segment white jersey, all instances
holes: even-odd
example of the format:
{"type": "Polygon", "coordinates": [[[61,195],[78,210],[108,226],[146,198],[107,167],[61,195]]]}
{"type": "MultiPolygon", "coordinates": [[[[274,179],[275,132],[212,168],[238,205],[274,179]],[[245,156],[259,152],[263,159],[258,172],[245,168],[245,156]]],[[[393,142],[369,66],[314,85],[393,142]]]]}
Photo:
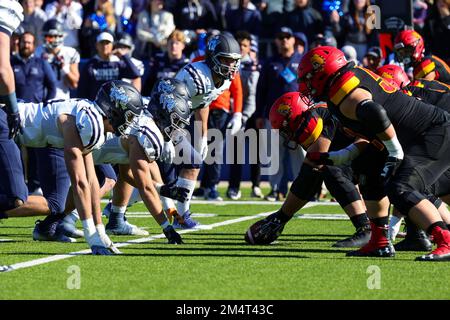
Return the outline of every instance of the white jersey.
{"type": "Polygon", "coordinates": [[[70,65],[76,63],[77,65],[80,61],[80,56],[77,50],[71,47],[61,46],[59,51],[56,56],[53,54],[48,52],[45,47],[41,45],[42,46],[37,47],[35,52],[35,56],[42,58],[48,62],[51,66],[57,80],[56,87],[56,94],[55,99],[70,99],[70,87],[66,85],[64,79],[66,74],[70,73],[70,65]],[[59,63],[64,66],[61,68],[57,67],[59,63]]]}
{"type": "Polygon", "coordinates": [[[83,99],[70,99],[65,101],[59,100],[51,102],[46,104],[42,103],[18,103],[19,110],[23,132],[20,136],[21,143],[28,147],[42,147],[51,146],[57,148],[64,148],[64,143],[63,135],[58,125],[58,117],[63,114],[71,115],[75,117],[77,130],[84,148],[84,154],[100,147],[105,141],[103,118],[96,106],[93,102],[83,99]]]}
{"type": "Polygon", "coordinates": [[[14,31],[19,27],[24,18],[23,13],[23,7],[18,1],[14,0],[0,0],[0,32],[3,32],[11,36],[14,31]]]}
{"type": "Polygon", "coordinates": [[[212,101],[216,100],[221,94],[229,88],[231,84],[231,80],[225,80],[220,88],[216,88],[213,81],[211,70],[204,61],[197,61],[199,62],[190,63],[185,66],[179,71],[175,77],[177,79],[185,82],[192,98],[192,110],[208,107],[212,101]]]}
{"type": "MultiPolygon", "coordinates": [[[[128,134],[136,137],[145,154],[150,162],[157,160],[161,154],[164,141],[162,134],[149,113],[145,112],[139,117],[137,125],[131,128],[128,134]]],[[[129,164],[129,155],[127,150],[122,146],[121,137],[113,136],[108,136],[104,145],[98,150],[93,150],[93,156],[95,164],[101,164],[105,163],[116,164],[129,164]]]]}

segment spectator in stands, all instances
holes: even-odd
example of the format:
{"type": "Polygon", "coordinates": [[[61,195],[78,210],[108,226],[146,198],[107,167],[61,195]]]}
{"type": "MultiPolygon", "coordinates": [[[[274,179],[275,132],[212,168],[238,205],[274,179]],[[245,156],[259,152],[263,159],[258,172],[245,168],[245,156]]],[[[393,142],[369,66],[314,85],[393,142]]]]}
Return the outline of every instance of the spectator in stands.
{"type": "Polygon", "coordinates": [[[295,51],[302,55],[308,52],[308,40],[306,36],[303,32],[294,32],[295,44],[295,51]]]}
{"type": "Polygon", "coordinates": [[[378,68],[384,64],[383,53],[380,47],[371,47],[365,55],[363,61],[362,60],[363,67],[364,67],[373,71],[374,72],[376,72],[378,68]]]}
{"type": "Polygon", "coordinates": [[[83,57],[90,57],[95,54],[96,40],[97,36],[102,32],[107,31],[114,35],[117,24],[114,11],[114,7],[112,2],[108,0],[99,0],[95,2],[94,12],[90,14],[85,18],[81,34],[85,41],[82,42],[82,46],[81,51],[83,57]]]}
{"type": "Polygon", "coordinates": [[[45,11],[48,19],[55,19],[62,23],[64,27],[64,31],[66,32],[66,36],[64,40],[64,45],[78,49],[79,45],[78,35],[78,31],[81,27],[83,22],[83,10],[82,6],[79,2],[72,0],[57,0],[50,3],[45,7],[45,11]]]}
{"type": "Polygon", "coordinates": [[[180,0],[176,10],[174,14],[175,18],[175,23],[178,29],[185,30],[193,30],[197,33],[205,32],[209,29],[215,29],[219,27],[220,23],[214,6],[210,0],[180,0]]]}
{"type": "Polygon", "coordinates": [[[263,0],[261,1],[253,1],[257,6],[261,12],[263,21],[262,23],[263,27],[262,36],[268,38],[272,39],[277,31],[283,24],[286,21],[283,21],[283,16],[294,9],[295,0],[263,0]]]}
{"type": "Polygon", "coordinates": [[[370,45],[373,45],[376,41],[373,30],[370,28],[370,24],[366,23],[369,17],[367,10],[371,0],[352,0],[349,5],[349,12],[345,14],[342,18],[335,11],[330,15],[330,19],[333,32],[338,41],[342,45],[351,45],[357,50],[357,59],[361,62],[370,45]]]}
{"type": "Polygon", "coordinates": [[[431,52],[436,55],[450,63],[450,51],[448,45],[450,37],[450,0],[436,0],[428,14],[424,29],[424,35],[426,39],[425,43],[431,52]]]}
{"type": "Polygon", "coordinates": [[[14,55],[11,60],[11,64],[13,68],[14,72],[16,91],[17,98],[29,102],[37,103],[44,102],[54,98],[56,93],[56,79],[50,65],[42,58],[35,56],[35,37],[31,32],[26,32],[21,35],[19,45],[19,54],[14,55]]]}
{"type": "Polygon", "coordinates": [[[21,35],[25,32],[23,28],[24,27],[19,26],[12,34],[10,40],[10,48],[11,56],[17,54],[19,54],[19,47],[20,39],[21,35]]]}
{"type": "Polygon", "coordinates": [[[96,44],[97,54],[85,64],[80,73],[80,84],[78,90],[78,97],[85,98],[92,100],[94,99],[98,90],[102,84],[112,80],[118,80],[123,78],[134,79],[140,76],[140,72],[133,63],[130,58],[125,52],[126,50],[120,48],[113,50],[114,37],[109,32],[103,32],[98,35],[96,44]]]}
{"type": "Polygon", "coordinates": [[[142,61],[132,57],[133,52],[134,48],[133,38],[128,34],[123,32],[118,35],[116,42],[114,44],[114,50],[121,50],[122,54],[130,56],[132,62],[136,67],[139,71],[140,76],[136,78],[132,79],[122,78],[121,80],[131,83],[139,92],[142,90],[142,76],[144,75],[145,69],[144,65],[142,61]]]}
{"type": "MultiPolygon", "coordinates": [[[[297,71],[298,65],[301,59],[301,55],[294,50],[295,40],[292,30],[286,27],[283,27],[277,32],[275,42],[278,49],[278,54],[271,58],[263,65],[257,87],[256,103],[257,107],[256,109],[257,119],[256,125],[258,129],[272,129],[268,117],[270,109],[276,99],[285,93],[298,90],[297,77],[297,71]]],[[[289,150],[284,144],[284,138],[280,137],[279,148],[278,152],[272,149],[272,154],[277,153],[279,156],[280,165],[279,170],[276,175],[268,176],[272,189],[265,199],[272,201],[279,200],[284,196],[280,192],[280,184],[285,171],[283,167],[284,158],[290,155],[293,174],[296,175],[303,161],[303,153],[299,152],[298,148],[294,150],[289,150]]]]}
{"type": "MultiPolygon", "coordinates": [[[[240,31],[236,33],[236,39],[240,45],[242,54],[240,73],[243,91],[242,128],[256,130],[254,113],[256,109],[256,90],[260,69],[255,53],[251,54],[252,50],[251,42],[252,38],[251,34],[245,31],[240,31]]],[[[230,167],[230,173],[229,184],[227,192],[227,197],[233,200],[237,200],[241,198],[240,185],[242,178],[242,165],[237,157],[235,157],[235,161],[230,167]]],[[[257,162],[256,164],[250,164],[250,177],[252,185],[251,197],[262,198],[263,196],[260,187],[260,166],[257,162]]],[[[244,145],[239,145],[235,144],[235,149],[234,154],[237,155],[238,148],[244,149],[244,145]]]]}
{"type": "Polygon", "coordinates": [[[36,49],[36,56],[46,60],[51,66],[57,81],[55,99],[70,99],[70,90],[76,89],[78,87],[79,75],[79,71],[78,67],[80,59],[80,56],[76,49],[63,45],[65,34],[63,27],[56,19],[50,19],[43,25],[44,44],[36,49]]]}
{"type": "Polygon", "coordinates": [[[132,0],[113,0],[113,5],[116,23],[116,32],[121,33],[125,32],[129,33],[133,31],[132,20],[131,20],[133,12],[132,5],[132,0]]]}
{"type": "Polygon", "coordinates": [[[312,49],[321,46],[328,46],[337,47],[337,42],[334,36],[329,32],[325,31],[324,34],[320,33],[316,35],[310,45],[310,49],[312,49]]]}
{"type": "Polygon", "coordinates": [[[41,31],[43,25],[47,19],[46,13],[35,5],[35,0],[23,0],[22,5],[24,9],[23,14],[24,12],[24,19],[21,24],[24,31],[28,31],[35,35],[37,45],[39,45],[43,42],[41,31]]]}
{"type": "Polygon", "coordinates": [[[350,62],[351,61],[355,63],[355,65],[360,65],[359,61],[357,59],[357,53],[354,47],[350,46],[351,45],[347,45],[343,47],[342,46],[341,51],[344,53],[346,60],[350,62]]]}
{"type": "Polygon", "coordinates": [[[319,33],[323,33],[324,29],[322,16],[318,11],[312,8],[309,0],[296,0],[294,10],[286,14],[286,22],[287,26],[296,31],[300,31],[305,33],[307,37],[309,42],[311,42],[315,35],[319,33]]]}
{"type": "Polygon", "coordinates": [[[185,47],[185,34],[180,30],[176,29],[168,36],[167,48],[166,52],[158,54],[150,60],[148,69],[144,77],[146,80],[142,92],[144,96],[149,96],[154,84],[158,79],[165,78],[173,78],[180,69],[190,61],[184,54],[183,51],[185,47]]]}
{"type": "Polygon", "coordinates": [[[164,0],[148,0],[148,5],[147,9],[139,14],[137,26],[137,38],[139,39],[138,50],[138,56],[142,58],[149,58],[153,56],[158,52],[161,52],[166,46],[168,37],[175,29],[174,19],[173,14],[163,9],[164,0]]]}
{"type": "Polygon", "coordinates": [[[256,36],[261,36],[262,26],[262,17],[260,12],[253,3],[249,0],[239,0],[239,4],[238,8],[234,9],[229,9],[226,14],[226,30],[234,34],[235,33],[240,30],[245,30],[252,34],[256,36]]]}
{"type": "MultiPolygon", "coordinates": [[[[55,97],[56,91],[56,79],[50,65],[42,58],[35,56],[35,50],[36,42],[35,37],[32,33],[26,32],[20,36],[19,45],[19,53],[15,55],[11,58],[11,65],[14,71],[15,86],[17,98],[29,102],[38,103],[45,102],[55,97]]],[[[42,194],[40,187],[37,171],[36,153],[34,148],[27,148],[23,155],[27,179],[27,185],[30,194],[42,194]]]]}

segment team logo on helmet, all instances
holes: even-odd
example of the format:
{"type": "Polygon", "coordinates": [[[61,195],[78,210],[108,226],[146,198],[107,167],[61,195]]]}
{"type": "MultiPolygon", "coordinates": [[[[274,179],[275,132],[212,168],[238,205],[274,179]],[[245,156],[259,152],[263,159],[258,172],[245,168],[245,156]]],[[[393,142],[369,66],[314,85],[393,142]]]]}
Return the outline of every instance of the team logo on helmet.
{"type": "Polygon", "coordinates": [[[316,53],[310,58],[310,60],[314,71],[322,71],[325,63],[325,59],[321,56],[316,53]]]}
{"type": "Polygon", "coordinates": [[[127,109],[127,105],[129,101],[129,98],[125,91],[123,87],[117,87],[113,81],[112,86],[110,92],[110,97],[111,101],[115,103],[116,107],[120,107],[121,109],[125,110],[127,109]]]}
{"type": "Polygon", "coordinates": [[[391,79],[393,79],[393,75],[385,72],[384,72],[380,75],[384,78],[391,79]]]}
{"type": "Polygon", "coordinates": [[[167,94],[171,93],[175,90],[175,86],[170,83],[169,81],[165,80],[164,81],[160,81],[158,85],[158,91],[162,93],[167,94]]]}
{"type": "Polygon", "coordinates": [[[208,41],[207,46],[208,50],[210,51],[214,51],[216,47],[219,43],[219,40],[217,36],[214,37],[208,41]]]}
{"type": "Polygon", "coordinates": [[[290,105],[282,103],[282,104],[279,105],[277,109],[277,112],[283,116],[287,116],[291,113],[291,109],[290,105]]]}

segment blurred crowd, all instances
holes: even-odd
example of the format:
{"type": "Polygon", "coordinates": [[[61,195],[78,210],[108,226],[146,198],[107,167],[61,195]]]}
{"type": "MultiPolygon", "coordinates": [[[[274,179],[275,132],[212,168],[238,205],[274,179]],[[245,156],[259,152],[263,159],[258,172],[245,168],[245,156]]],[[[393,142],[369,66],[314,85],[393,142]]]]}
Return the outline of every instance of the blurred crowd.
{"type": "MultiPolygon", "coordinates": [[[[388,61],[380,47],[378,30],[369,28],[367,7],[377,1],[362,0],[132,0],[22,0],[25,18],[12,37],[12,59],[18,98],[32,102],[78,97],[93,99],[98,87],[107,80],[127,79],[146,96],[156,80],[163,77],[173,77],[180,68],[190,61],[201,58],[209,36],[224,31],[232,33],[240,44],[243,56],[239,80],[226,96],[211,105],[212,110],[221,110],[230,115],[237,110],[242,113],[243,128],[270,128],[268,112],[273,102],[284,93],[297,90],[296,69],[302,55],[312,48],[323,45],[340,47],[349,60],[374,70],[388,61]]],[[[446,48],[450,39],[450,0],[413,0],[414,29],[424,36],[426,49],[446,61],[450,60],[450,51],[446,48]]],[[[210,181],[210,177],[220,175],[220,166],[205,166],[201,189],[195,194],[206,197],[203,189],[209,190],[210,199],[221,199],[216,190],[218,181],[210,181]]],[[[266,199],[279,201],[287,192],[288,174],[282,170],[269,178],[272,189],[266,199]]],[[[230,184],[226,196],[238,200],[242,168],[236,165],[230,167],[230,184]]],[[[283,169],[290,166],[293,173],[297,171],[303,156],[284,148],[279,151],[283,169]]],[[[261,197],[259,166],[251,167],[252,196],[261,197]]],[[[213,127],[223,130],[230,118],[222,117],[221,111],[211,112],[213,127]]],[[[30,169],[29,184],[34,180],[30,169]]]]}

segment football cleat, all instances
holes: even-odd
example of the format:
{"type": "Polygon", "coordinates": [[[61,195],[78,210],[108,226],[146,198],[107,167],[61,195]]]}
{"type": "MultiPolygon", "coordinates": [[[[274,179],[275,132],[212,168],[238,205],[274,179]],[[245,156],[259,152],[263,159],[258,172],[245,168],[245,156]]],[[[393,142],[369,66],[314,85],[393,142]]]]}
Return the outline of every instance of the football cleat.
{"type": "Polygon", "coordinates": [[[175,217],[173,224],[173,228],[176,229],[192,229],[197,227],[201,225],[199,222],[191,218],[191,214],[188,210],[183,216],[179,215],[175,217]]]}
{"type": "Polygon", "coordinates": [[[261,187],[255,186],[253,188],[252,186],[251,197],[253,198],[257,198],[261,199],[265,197],[264,196],[260,188],[261,187]]]}
{"type": "Polygon", "coordinates": [[[162,230],[164,234],[168,240],[168,244],[183,244],[183,241],[180,235],[180,234],[177,233],[173,227],[174,226],[169,226],[162,230]]]}
{"type": "Polygon", "coordinates": [[[273,213],[264,219],[257,222],[250,226],[245,235],[245,241],[249,244],[263,245],[271,243],[277,239],[284,229],[285,223],[282,223],[278,217],[277,213],[273,213]]]}
{"type": "Polygon", "coordinates": [[[227,197],[233,200],[239,200],[241,197],[241,191],[235,188],[229,188],[227,191],[227,197]]]}
{"type": "Polygon", "coordinates": [[[406,228],[407,231],[405,239],[394,245],[396,251],[427,251],[427,252],[431,251],[433,246],[431,242],[424,231],[418,228],[409,218],[405,218],[406,228]]]}
{"type": "Polygon", "coordinates": [[[369,242],[371,236],[371,232],[370,225],[367,225],[357,229],[355,233],[350,237],[342,240],[337,241],[336,243],[331,246],[333,247],[338,247],[342,248],[357,247],[359,248],[365,245],[369,242]]]}
{"type": "Polygon", "coordinates": [[[126,221],[122,221],[118,223],[112,223],[108,222],[105,228],[107,234],[116,235],[126,235],[141,236],[145,236],[149,235],[149,232],[138,227],[126,221]]]}
{"type": "Polygon", "coordinates": [[[57,229],[57,225],[59,224],[59,221],[56,221],[48,225],[48,227],[44,228],[41,220],[37,220],[33,232],[33,240],[38,241],[47,241],[60,242],[71,243],[76,242],[76,239],[66,236],[62,231],[57,229]]]}
{"type": "Polygon", "coordinates": [[[64,219],[62,220],[61,220],[57,226],[57,227],[56,231],[63,234],[68,237],[73,238],[80,238],[84,237],[84,232],[76,228],[75,224],[71,221],[67,221],[64,219]]]}
{"type": "Polygon", "coordinates": [[[445,230],[439,227],[435,227],[432,232],[433,237],[438,246],[437,248],[430,253],[416,258],[416,261],[450,261],[450,234],[449,230],[445,230]]]}
{"type": "Polygon", "coordinates": [[[107,256],[115,254],[108,248],[101,246],[93,246],[91,247],[92,255],[105,255],[107,256]]]}
{"type": "Polygon", "coordinates": [[[346,254],[347,256],[362,257],[395,257],[395,250],[388,238],[387,239],[388,227],[386,226],[382,227],[378,226],[371,222],[370,221],[371,231],[371,237],[369,242],[360,249],[355,251],[351,251],[346,254]]]}

